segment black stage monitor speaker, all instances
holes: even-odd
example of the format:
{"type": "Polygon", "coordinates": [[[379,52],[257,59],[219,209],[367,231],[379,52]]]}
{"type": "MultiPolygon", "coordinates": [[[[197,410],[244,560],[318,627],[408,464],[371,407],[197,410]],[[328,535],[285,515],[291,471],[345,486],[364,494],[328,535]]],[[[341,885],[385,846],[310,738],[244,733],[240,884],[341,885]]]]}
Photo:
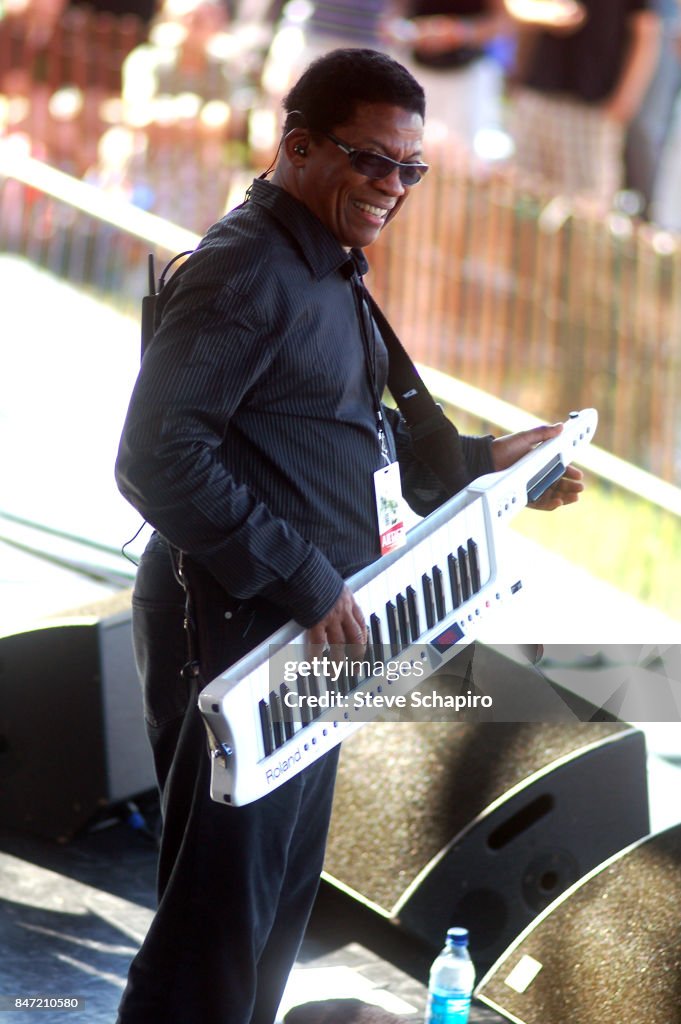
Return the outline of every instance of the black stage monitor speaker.
{"type": "Polygon", "coordinates": [[[343,747],[324,871],[327,879],[437,950],[442,947],[448,926],[461,925],[470,929],[472,955],[479,970],[491,965],[532,918],[588,870],[649,832],[645,742],[643,732],[618,722],[510,723],[374,722],[355,734],[343,747]]]}
{"type": "Polygon", "coordinates": [[[681,1024],[681,824],[645,839],[602,864],[557,899],[528,928],[482,980],[476,992],[480,999],[519,1024],[630,1024],[641,1021],[651,1024],[681,1024]]]}
{"type": "Polygon", "coordinates": [[[68,615],[42,627],[0,638],[0,825],[55,839],[68,839],[103,806],[123,801],[155,787],[153,766],[143,724],[141,695],[132,653],[130,595],[129,591],[68,615]]]}

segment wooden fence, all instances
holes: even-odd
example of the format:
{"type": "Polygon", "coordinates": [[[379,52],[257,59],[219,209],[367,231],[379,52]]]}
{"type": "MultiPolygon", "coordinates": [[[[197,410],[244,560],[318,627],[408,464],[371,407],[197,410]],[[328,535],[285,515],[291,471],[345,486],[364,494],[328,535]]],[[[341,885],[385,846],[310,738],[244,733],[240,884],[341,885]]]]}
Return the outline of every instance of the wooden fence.
{"type": "Polygon", "coordinates": [[[681,239],[616,213],[603,218],[583,203],[542,194],[525,186],[508,170],[491,174],[443,162],[434,166],[426,184],[416,189],[398,219],[368,253],[372,264],[370,285],[412,354],[422,363],[442,370],[543,418],[562,419],[571,408],[594,405],[600,413],[599,445],[670,482],[681,483],[681,239]]]}
{"type": "MultiPolygon", "coordinates": [[[[601,220],[575,208],[558,222],[556,208],[536,194],[529,194],[506,177],[453,176],[435,166],[427,183],[369,252],[371,268],[367,282],[416,360],[467,382],[541,418],[558,421],[572,408],[593,405],[599,410],[598,445],[673,484],[681,484],[681,253],[676,238],[621,218],[601,220]]],[[[148,245],[10,177],[0,177],[0,249],[21,254],[71,280],[96,287],[134,309],[145,287],[148,245]]],[[[169,255],[159,250],[160,262],[169,255]]]]}

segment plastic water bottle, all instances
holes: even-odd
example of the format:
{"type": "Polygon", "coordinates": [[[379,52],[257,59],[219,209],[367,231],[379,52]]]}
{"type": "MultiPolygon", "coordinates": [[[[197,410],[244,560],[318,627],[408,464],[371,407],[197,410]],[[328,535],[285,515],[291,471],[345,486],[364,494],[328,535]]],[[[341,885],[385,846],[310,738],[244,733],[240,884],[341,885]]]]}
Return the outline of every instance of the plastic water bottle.
{"type": "Polygon", "coordinates": [[[471,998],[475,977],[475,971],[468,949],[468,931],[464,928],[450,928],[447,933],[446,945],[433,963],[430,972],[426,1024],[466,1024],[469,1014],[471,998]]]}

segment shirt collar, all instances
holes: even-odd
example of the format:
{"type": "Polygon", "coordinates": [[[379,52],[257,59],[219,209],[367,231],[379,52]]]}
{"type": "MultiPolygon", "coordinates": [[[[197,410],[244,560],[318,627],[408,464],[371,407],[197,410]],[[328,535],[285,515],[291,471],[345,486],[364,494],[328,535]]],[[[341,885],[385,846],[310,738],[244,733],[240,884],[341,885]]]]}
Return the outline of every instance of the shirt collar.
{"type": "Polygon", "coordinates": [[[343,248],[335,237],[307,207],[287,191],[263,179],[256,178],[249,189],[250,201],[267,210],[295,239],[312,271],[319,280],[342,267],[349,276],[356,270],[361,276],[367,272],[368,265],[362,249],[354,249],[349,253],[343,248]]]}

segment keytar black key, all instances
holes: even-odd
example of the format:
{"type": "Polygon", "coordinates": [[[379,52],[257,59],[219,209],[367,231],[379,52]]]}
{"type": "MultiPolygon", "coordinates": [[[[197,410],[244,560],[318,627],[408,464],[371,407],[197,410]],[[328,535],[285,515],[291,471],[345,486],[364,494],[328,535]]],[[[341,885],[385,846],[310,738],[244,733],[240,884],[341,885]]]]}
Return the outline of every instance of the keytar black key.
{"type": "MultiPolygon", "coordinates": [[[[313,719],[319,717],[322,712],[318,702],[322,691],[322,687],[318,676],[312,673],[308,678],[308,683],[310,694],[310,696],[314,697],[316,706],[312,708],[311,713],[313,719]]],[[[326,688],[324,684],[324,691],[326,688]]]]}
{"type": "Polygon", "coordinates": [[[459,546],[457,551],[461,577],[462,599],[466,602],[471,596],[472,592],[470,576],[468,552],[463,546],[459,546]]]}
{"type": "Polygon", "coordinates": [[[370,617],[369,624],[370,637],[373,650],[373,660],[383,660],[384,656],[382,630],[380,620],[376,614],[372,613],[370,617]]]}
{"type": "Polygon", "coordinates": [[[287,684],[283,683],[280,686],[280,693],[282,710],[284,734],[286,739],[292,738],[295,732],[293,713],[293,709],[290,704],[286,699],[291,692],[287,684]]]}
{"type": "Polygon", "coordinates": [[[265,699],[259,700],[259,709],[264,751],[266,757],[272,754],[275,748],[273,730],[270,708],[265,699]]]}
{"type": "Polygon", "coordinates": [[[470,537],[467,544],[472,591],[477,594],[482,588],[479,559],[478,544],[470,537]]]}
{"type": "Polygon", "coordinates": [[[271,691],[270,696],[270,706],[274,746],[276,748],[282,745],[284,741],[283,719],[281,701],[279,696],[275,691],[271,691]]]}
{"type": "Polygon", "coordinates": [[[351,684],[350,680],[352,678],[348,673],[345,667],[343,667],[335,683],[336,692],[340,695],[345,696],[350,692],[351,684]]]}
{"type": "MultiPolygon", "coordinates": [[[[354,690],[358,685],[360,681],[360,670],[358,669],[354,671],[349,671],[344,674],[346,688],[342,691],[346,695],[354,690]]],[[[363,658],[361,659],[364,663],[371,664],[373,660],[373,655],[370,651],[370,645],[367,645],[363,658]]]]}
{"type": "Polygon", "coordinates": [[[391,656],[394,657],[398,655],[400,650],[396,606],[389,600],[386,604],[386,618],[388,629],[391,656]]]}
{"type": "Polygon", "coordinates": [[[403,594],[398,594],[396,598],[397,615],[401,641],[400,650],[404,650],[410,644],[410,633],[409,629],[407,601],[403,594]]]}
{"type": "Polygon", "coordinates": [[[445,598],[442,573],[438,566],[433,566],[432,571],[433,587],[434,591],[436,612],[438,621],[442,621],[446,615],[445,598]]]}
{"type": "Polygon", "coordinates": [[[450,553],[447,559],[453,608],[456,609],[461,605],[462,601],[461,571],[458,559],[454,555],[450,553]]]}
{"type": "Polygon", "coordinates": [[[424,603],[426,615],[427,628],[429,629],[433,627],[435,623],[435,614],[433,590],[432,579],[425,572],[422,576],[422,584],[424,603]]]}
{"type": "Polygon", "coordinates": [[[411,641],[416,642],[420,635],[418,608],[416,593],[412,587],[408,586],[406,592],[411,641]]]}
{"type": "Polygon", "coordinates": [[[307,699],[310,694],[310,692],[307,678],[298,675],[296,683],[299,696],[302,699],[299,701],[300,707],[302,724],[306,725],[310,723],[312,719],[312,714],[307,699]]]}

